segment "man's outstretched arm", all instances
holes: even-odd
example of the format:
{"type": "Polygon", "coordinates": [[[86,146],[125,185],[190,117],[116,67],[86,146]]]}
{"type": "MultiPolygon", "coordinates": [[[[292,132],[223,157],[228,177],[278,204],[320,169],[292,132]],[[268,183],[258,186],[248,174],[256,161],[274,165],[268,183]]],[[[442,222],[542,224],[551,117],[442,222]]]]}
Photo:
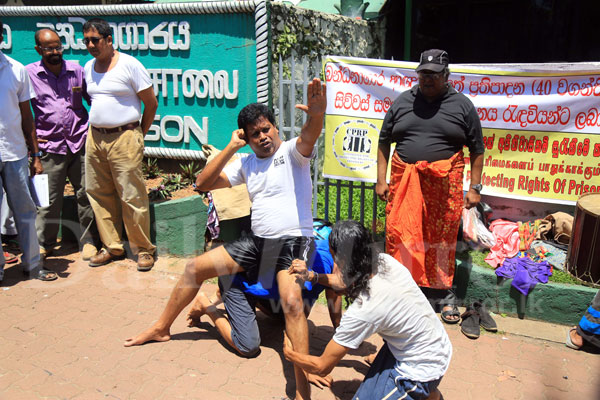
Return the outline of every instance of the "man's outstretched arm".
{"type": "Polygon", "coordinates": [[[292,346],[292,344],[286,334],[284,341],[284,345],[283,352],[286,359],[304,370],[304,371],[321,376],[327,376],[332,370],[346,354],[349,350],[349,349],[338,344],[333,340],[329,342],[322,355],[318,357],[300,353],[295,351],[292,346]]]}
{"type": "Polygon", "coordinates": [[[325,111],[327,106],[326,91],[326,85],[317,78],[315,78],[309,84],[307,90],[307,105],[299,104],[295,106],[306,113],[308,117],[306,122],[302,128],[300,136],[296,144],[298,150],[303,156],[308,157],[312,154],[313,148],[321,132],[323,127],[325,111]]]}

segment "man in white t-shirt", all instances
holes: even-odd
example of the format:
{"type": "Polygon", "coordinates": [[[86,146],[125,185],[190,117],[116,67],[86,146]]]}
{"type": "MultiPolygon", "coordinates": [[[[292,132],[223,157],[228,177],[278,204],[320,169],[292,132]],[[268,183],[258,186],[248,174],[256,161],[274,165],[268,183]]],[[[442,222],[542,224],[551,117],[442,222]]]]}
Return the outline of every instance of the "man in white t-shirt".
{"type": "Polygon", "coordinates": [[[364,226],[354,220],[336,222],[329,237],[329,243],[337,273],[315,275],[312,271],[308,271],[304,262],[300,260],[293,261],[290,271],[302,280],[310,280],[339,291],[344,290],[352,303],[342,317],[340,324],[331,340],[320,357],[299,353],[288,340],[284,340],[284,353],[285,357],[308,372],[322,376],[327,375],[350,349],[357,349],[364,340],[376,332],[384,339],[385,343],[372,364],[363,382],[353,398],[362,400],[375,399],[440,399],[440,394],[437,388],[449,365],[452,353],[451,341],[429,302],[416,284],[407,268],[388,254],[379,253],[374,249],[370,233],[364,226]]]}
{"type": "Polygon", "coordinates": [[[141,63],[131,56],[117,51],[113,48],[111,28],[107,22],[94,17],[83,25],[84,41],[89,52],[95,58],[85,63],[85,74],[88,92],[92,101],[89,116],[90,129],[86,144],[85,175],[86,190],[94,212],[103,247],[97,254],[90,258],[89,265],[96,268],[126,255],[122,239],[122,224],[124,224],[131,249],[138,258],[138,271],[148,271],[153,267],[155,248],[150,239],[150,226],[149,203],[142,172],[142,163],[144,148],[144,137],[152,124],[158,105],[149,75],[141,63]]]}
{"type": "MultiPolygon", "coordinates": [[[[43,172],[35,129],[33,122],[33,116],[30,107],[30,99],[35,97],[35,91],[31,85],[27,71],[21,63],[5,55],[0,50],[0,185],[4,187],[7,196],[8,204],[13,213],[17,228],[19,243],[22,250],[21,263],[25,275],[45,281],[57,280],[57,273],[42,269],[40,259],[40,250],[37,238],[35,222],[36,216],[36,207],[31,196],[28,184],[30,172],[32,176],[43,172]],[[28,147],[33,161],[29,169],[28,147]]],[[[4,277],[4,252],[0,251],[0,283],[4,277]]],[[[3,25],[0,20],[0,44],[3,40],[3,25]]],[[[0,189],[0,203],[4,193],[0,189]]]]}
{"type": "MultiPolygon", "coordinates": [[[[316,77],[308,86],[308,105],[296,105],[309,116],[298,137],[284,142],[279,135],[272,112],[264,105],[256,103],[246,106],[238,116],[238,130],[234,131],[230,143],[204,169],[197,179],[197,188],[202,192],[246,183],[252,204],[252,233],[194,258],[187,263],[185,272],[173,290],[169,302],[157,322],[150,328],[125,342],[125,346],[139,345],[149,341],[165,341],[170,339],[170,327],[177,316],[195,297],[203,281],[212,277],[245,272],[251,280],[258,281],[267,286],[276,278],[286,322],[286,330],[296,349],[303,353],[308,353],[308,330],[306,318],[303,311],[302,286],[287,271],[293,259],[307,260],[312,247],[313,224],[311,210],[312,186],[310,172],[310,164],[315,144],[322,130],[326,105],[325,85],[316,77]],[[229,165],[225,166],[234,154],[248,143],[255,154],[244,155],[229,165]]],[[[310,389],[304,372],[299,368],[295,368],[296,380],[296,399],[310,399],[310,389]]]]}

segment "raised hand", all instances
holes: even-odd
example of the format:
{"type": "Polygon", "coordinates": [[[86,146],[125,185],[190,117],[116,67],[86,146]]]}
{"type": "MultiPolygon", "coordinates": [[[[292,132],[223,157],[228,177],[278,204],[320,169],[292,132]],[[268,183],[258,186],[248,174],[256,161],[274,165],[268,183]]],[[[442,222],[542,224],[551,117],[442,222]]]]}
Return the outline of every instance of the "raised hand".
{"type": "Polygon", "coordinates": [[[297,104],[295,107],[305,112],[310,116],[319,116],[324,114],[326,109],[327,104],[326,93],[326,85],[321,82],[319,78],[314,78],[309,84],[307,90],[307,105],[297,104]]]}

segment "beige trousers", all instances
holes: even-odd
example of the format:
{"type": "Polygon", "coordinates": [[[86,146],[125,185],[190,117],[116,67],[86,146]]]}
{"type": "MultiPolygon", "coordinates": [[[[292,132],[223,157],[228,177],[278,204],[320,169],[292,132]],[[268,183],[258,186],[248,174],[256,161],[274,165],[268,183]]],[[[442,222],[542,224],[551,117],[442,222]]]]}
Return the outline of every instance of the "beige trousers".
{"type": "Polygon", "coordinates": [[[143,134],[140,127],[132,130],[108,134],[102,133],[90,127],[86,143],[85,171],[86,179],[86,189],[95,217],[101,240],[110,253],[117,255],[124,254],[124,247],[122,241],[122,227],[124,223],[131,250],[135,254],[142,252],[154,254],[156,247],[150,242],[150,225],[149,202],[142,173],[142,162],[144,147],[143,134]]]}

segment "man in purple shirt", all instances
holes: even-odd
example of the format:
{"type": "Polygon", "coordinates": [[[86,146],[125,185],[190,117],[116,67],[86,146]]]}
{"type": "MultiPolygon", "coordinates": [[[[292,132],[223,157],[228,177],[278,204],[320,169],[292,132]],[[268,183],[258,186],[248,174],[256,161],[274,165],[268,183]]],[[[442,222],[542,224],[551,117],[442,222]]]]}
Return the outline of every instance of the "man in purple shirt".
{"type": "Polygon", "coordinates": [[[36,223],[41,256],[46,257],[51,254],[56,244],[60,221],[65,183],[67,176],[75,191],[80,228],[80,241],[82,245],[82,258],[87,260],[98,252],[94,243],[98,243],[98,235],[94,220],[94,215],[85,191],[84,158],[85,148],[88,126],[88,114],[82,103],[83,98],[90,104],[90,99],[87,93],[83,68],[75,63],[63,60],[62,56],[63,48],[59,37],[56,32],[50,29],[40,29],[35,34],[36,50],[42,57],[41,61],[35,62],[26,66],[33,87],[37,96],[31,101],[35,116],[35,122],[40,150],[44,152],[41,160],[44,171],[48,174],[49,188],[49,206],[39,208],[36,223]]]}

